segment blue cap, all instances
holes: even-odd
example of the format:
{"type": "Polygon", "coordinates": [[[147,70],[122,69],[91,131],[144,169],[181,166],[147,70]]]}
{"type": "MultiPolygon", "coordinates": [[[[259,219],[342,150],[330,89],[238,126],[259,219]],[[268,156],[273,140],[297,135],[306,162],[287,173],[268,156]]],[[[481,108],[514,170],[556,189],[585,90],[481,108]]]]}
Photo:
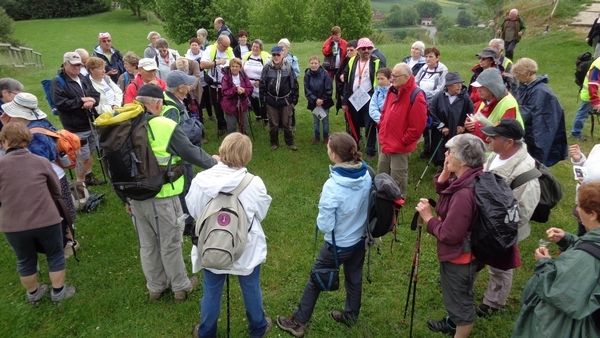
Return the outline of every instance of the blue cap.
{"type": "Polygon", "coordinates": [[[273,46],[271,50],[271,54],[281,54],[283,50],[281,46],[276,45],[274,46],[273,46]]]}

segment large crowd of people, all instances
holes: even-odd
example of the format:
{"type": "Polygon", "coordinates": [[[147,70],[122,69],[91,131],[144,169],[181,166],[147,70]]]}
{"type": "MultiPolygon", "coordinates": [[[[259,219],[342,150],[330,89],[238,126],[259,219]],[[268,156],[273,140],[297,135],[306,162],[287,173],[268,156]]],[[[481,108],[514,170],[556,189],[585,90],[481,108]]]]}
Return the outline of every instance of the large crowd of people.
{"type": "MultiPolygon", "coordinates": [[[[367,36],[346,42],[339,26],[333,27],[321,50],[322,54],[300,61],[291,51],[291,43],[286,37],[270,48],[244,30],[234,34],[220,16],[214,20],[215,39],[210,43],[208,30],[201,28],[188,40],[188,50],[180,55],[158,32],[150,32],[142,58],[129,50],[123,55],[113,46],[110,32],[98,33],[98,44],[90,53],[83,48],[66,52],[48,95],[64,129],[80,139],[71,191],[55,136],[57,130],[38,107],[37,99],[16,79],[0,78],[0,146],[0,226],[16,256],[18,273],[29,303],[39,303],[50,290],[51,301],[60,302],[75,295],[77,289],[65,283],[65,250],[74,248],[75,239],[69,232],[76,218],[72,192],[85,198],[88,187],[103,183],[92,172],[93,151],[99,140],[93,120],[124,105],[138,105],[147,117],[149,145],[160,166],[178,168],[180,174],[166,182],[155,196],[143,200],[121,197],[133,221],[140,244],[140,258],[149,298],[157,301],[167,292],[172,292],[176,301],[184,301],[200,283],[197,276],[188,277],[182,254],[182,235],[199,235],[194,222],[204,216],[211,200],[220,193],[236,193],[251,224],[243,252],[229,268],[204,268],[201,258],[193,259],[193,273],[204,269],[199,322],[193,329],[194,336],[215,338],[225,275],[239,276],[251,337],[263,337],[274,324],[264,311],[260,279],[261,265],[267,257],[266,235],[261,224],[272,201],[261,178],[247,173],[252,156],[251,127],[253,120],[268,126],[270,150],[278,150],[281,130],[288,150],[297,151],[295,114],[300,95],[300,64],[306,62],[303,80],[304,95],[313,120],[312,144],[324,143],[331,163],[330,176],[323,186],[316,223],[325,237],[295,312],[274,320],[281,329],[299,338],[305,334],[320,292],[326,290],[312,277],[316,270],[344,267],[346,298],[344,309],[330,311],[333,321],[352,327],[360,317],[368,201],[373,179],[365,160],[375,160],[377,173],[390,174],[405,198],[408,194],[410,158],[424,140],[422,156],[440,169],[432,181],[439,198],[435,207],[423,197],[415,208],[429,233],[436,237],[445,318],[426,322],[431,331],[468,338],[477,317],[490,317],[506,307],[514,272],[521,263],[518,245],[505,257],[498,257],[505,268],[489,267],[489,282],[482,300],[477,306],[472,287],[483,265],[471,251],[470,232],[478,214],[474,183],[483,172],[493,172],[509,185],[520,175],[542,165],[551,166],[568,157],[580,173],[575,212],[580,226],[579,237],[554,227],[547,230],[549,241],[557,243],[563,254],[553,260],[544,246],[535,250],[536,268],[524,291],[523,305],[512,336],[519,337],[551,336],[590,337],[599,335],[600,288],[598,281],[600,259],[582,243],[600,243],[600,144],[586,157],[576,143],[568,147],[564,115],[559,101],[533,59],[523,57],[513,62],[514,51],[525,29],[524,21],[513,8],[501,25],[500,35],[479,52],[469,84],[462,80],[457,70],[443,65],[439,48],[415,41],[403,61],[386,68],[386,57],[367,36]],[[217,155],[209,155],[201,147],[209,138],[192,128],[216,119],[217,138],[224,136],[217,155]],[[37,251],[47,256],[51,287],[38,281],[37,251]],[[329,124],[330,111],[342,109],[346,125],[346,132],[336,132],[329,124]],[[192,164],[205,169],[194,177],[192,164]],[[251,175],[242,192],[236,190],[251,175]]],[[[518,204],[518,242],[528,239],[531,229],[529,222],[543,192],[537,177],[511,189],[518,204]]],[[[589,112],[599,106],[600,63],[598,58],[591,66],[581,91],[582,102],[573,124],[572,136],[582,140],[582,126],[589,112]]],[[[197,251],[203,244],[194,242],[197,251]]]]}

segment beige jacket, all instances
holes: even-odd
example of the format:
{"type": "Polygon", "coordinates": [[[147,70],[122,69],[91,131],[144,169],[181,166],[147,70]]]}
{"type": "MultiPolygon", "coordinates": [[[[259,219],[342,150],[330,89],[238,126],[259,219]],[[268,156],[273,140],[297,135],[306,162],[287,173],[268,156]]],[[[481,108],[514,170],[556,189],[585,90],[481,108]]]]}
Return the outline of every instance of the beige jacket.
{"type": "MultiPolygon", "coordinates": [[[[534,179],[514,189],[513,194],[518,203],[519,209],[519,215],[520,219],[518,229],[518,241],[524,240],[530,235],[531,229],[529,221],[535,209],[539,202],[540,196],[540,187],[538,179],[534,179]]],[[[535,160],[529,155],[525,144],[524,143],[518,151],[507,162],[500,166],[495,168],[491,171],[504,178],[508,186],[519,175],[532,169],[535,167],[535,160]]],[[[498,154],[492,153],[489,157],[484,167],[484,171],[489,171],[490,165],[498,154]]]]}

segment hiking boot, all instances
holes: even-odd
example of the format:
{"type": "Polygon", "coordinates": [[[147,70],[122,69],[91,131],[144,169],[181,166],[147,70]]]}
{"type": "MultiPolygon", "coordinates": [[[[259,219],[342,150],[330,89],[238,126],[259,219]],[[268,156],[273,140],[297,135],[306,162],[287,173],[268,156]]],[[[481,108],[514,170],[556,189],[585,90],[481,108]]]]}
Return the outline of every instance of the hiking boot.
{"type": "Polygon", "coordinates": [[[295,321],[293,317],[277,316],[277,324],[282,330],[286,331],[291,334],[295,337],[303,337],[305,333],[306,325],[301,324],[295,321]]]}
{"type": "Polygon", "coordinates": [[[191,283],[191,287],[187,290],[178,291],[174,292],[174,296],[175,302],[182,302],[186,300],[188,295],[192,293],[196,288],[199,284],[199,280],[197,276],[193,276],[189,279],[191,283]]]}
{"type": "Polygon", "coordinates": [[[103,180],[101,180],[97,179],[93,173],[89,173],[85,175],[85,182],[86,186],[92,186],[101,185],[105,183],[103,180]]]}
{"type": "Polygon", "coordinates": [[[76,288],[72,286],[68,285],[64,284],[66,285],[63,285],[63,289],[58,293],[55,293],[53,289],[51,292],[51,299],[54,303],[58,303],[66,299],[73,297],[76,292],[76,288]]]}
{"type": "Polygon", "coordinates": [[[266,337],[269,332],[271,331],[273,324],[272,319],[270,317],[266,316],[265,319],[267,321],[267,325],[265,329],[265,331],[262,336],[262,337],[266,337]]]}
{"type": "Polygon", "coordinates": [[[298,147],[294,144],[290,144],[292,145],[288,145],[288,148],[293,151],[297,151],[298,149],[298,147]]]}
{"type": "Polygon", "coordinates": [[[500,310],[499,308],[495,308],[488,305],[481,303],[476,309],[476,313],[478,317],[487,318],[495,314],[500,310]]]}
{"type": "Polygon", "coordinates": [[[148,297],[150,301],[156,301],[160,299],[163,295],[164,291],[159,292],[155,292],[149,291],[148,297]]]}
{"type": "Polygon", "coordinates": [[[39,284],[37,289],[35,293],[31,294],[28,292],[26,292],[27,301],[32,305],[35,305],[42,300],[42,299],[48,291],[49,289],[48,285],[44,284],[39,284]]]}
{"type": "Polygon", "coordinates": [[[273,151],[278,149],[278,145],[271,145],[271,150],[273,151]]]}
{"type": "Polygon", "coordinates": [[[448,318],[450,317],[446,317],[438,321],[434,320],[429,320],[427,321],[427,325],[430,330],[434,332],[438,332],[446,334],[453,337],[456,331],[456,325],[448,318]]]}
{"type": "Polygon", "coordinates": [[[341,323],[349,327],[353,326],[355,322],[355,320],[348,319],[347,316],[345,316],[344,312],[337,310],[332,310],[330,313],[330,317],[335,321],[339,323],[341,323]]]}

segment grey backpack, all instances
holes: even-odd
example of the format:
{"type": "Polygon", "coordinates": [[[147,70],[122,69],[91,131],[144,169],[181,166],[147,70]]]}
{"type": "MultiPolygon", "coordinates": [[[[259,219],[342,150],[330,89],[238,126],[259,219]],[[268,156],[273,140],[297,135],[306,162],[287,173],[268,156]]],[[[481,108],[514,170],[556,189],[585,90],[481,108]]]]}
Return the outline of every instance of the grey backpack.
{"type": "Polygon", "coordinates": [[[204,212],[196,221],[195,233],[198,238],[198,249],[201,267],[222,270],[228,270],[232,268],[233,264],[242,254],[248,240],[248,233],[252,225],[247,218],[243,206],[238,198],[241,192],[247,187],[255,176],[247,172],[240,184],[231,192],[219,192],[217,196],[212,199],[208,202],[204,212]]]}

